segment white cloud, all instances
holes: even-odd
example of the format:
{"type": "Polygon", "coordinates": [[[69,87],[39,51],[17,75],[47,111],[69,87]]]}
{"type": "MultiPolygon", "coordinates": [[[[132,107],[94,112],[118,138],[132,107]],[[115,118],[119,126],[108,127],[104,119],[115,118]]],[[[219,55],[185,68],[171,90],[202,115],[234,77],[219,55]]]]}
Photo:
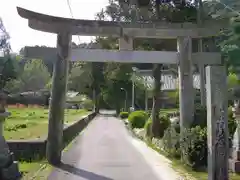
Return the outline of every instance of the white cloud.
{"type": "MultiPolygon", "coordinates": [[[[11,38],[10,40],[13,51],[17,52],[23,47],[27,45],[44,45],[54,47],[56,44],[56,35],[54,34],[46,33],[34,30],[28,27],[27,20],[20,17],[17,13],[16,7],[19,6],[27,9],[46,14],[63,17],[71,17],[70,14],[67,3],[67,0],[6,0],[1,3],[0,10],[0,16],[2,19],[6,29],[9,33],[11,38]]],[[[105,7],[109,0],[70,0],[71,7],[73,12],[74,18],[83,19],[94,19],[95,14],[105,7]]],[[[90,41],[92,39],[89,37],[79,37],[82,42],[90,41]]],[[[78,43],[78,38],[73,36],[73,40],[78,43]]]]}

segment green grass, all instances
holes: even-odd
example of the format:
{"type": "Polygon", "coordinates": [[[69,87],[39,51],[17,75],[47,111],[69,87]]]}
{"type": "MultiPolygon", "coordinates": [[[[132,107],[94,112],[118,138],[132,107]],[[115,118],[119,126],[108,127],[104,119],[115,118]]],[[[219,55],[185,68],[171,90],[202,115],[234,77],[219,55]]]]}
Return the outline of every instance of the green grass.
{"type": "Polygon", "coordinates": [[[171,113],[179,111],[180,110],[176,108],[173,108],[169,109],[161,109],[160,112],[161,115],[164,115],[168,113],[171,113]]]}
{"type": "MultiPolygon", "coordinates": [[[[172,168],[178,172],[185,180],[207,180],[208,178],[208,174],[207,172],[195,171],[190,168],[190,167],[183,165],[183,163],[179,160],[171,157],[165,152],[156,147],[156,146],[149,141],[147,142],[145,141],[149,147],[150,147],[162,155],[163,155],[169,159],[171,160],[172,164],[172,168]]],[[[229,174],[230,180],[240,180],[240,174],[230,173],[229,174]]]]}
{"type": "MultiPolygon", "coordinates": [[[[8,111],[11,112],[11,116],[9,116],[6,120],[4,124],[4,135],[7,140],[31,139],[39,139],[44,138],[47,136],[48,128],[48,109],[41,108],[37,107],[38,108],[9,108],[8,111]]],[[[70,124],[80,119],[80,117],[88,114],[88,111],[82,109],[78,110],[68,109],[70,110],[65,110],[65,118],[64,123],[66,124],[70,124]]]]}
{"type": "MultiPolygon", "coordinates": [[[[42,161],[28,162],[19,162],[19,168],[22,173],[23,171],[23,180],[46,180],[51,172],[52,170],[52,166],[49,164],[48,164],[47,160],[40,160],[42,161]]],[[[73,139],[65,148],[63,151],[64,152],[68,151],[72,146],[76,140],[77,139],[73,139]]],[[[78,134],[80,134],[84,133],[84,131],[83,131],[78,134]]]]}
{"type": "Polygon", "coordinates": [[[23,180],[43,180],[47,179],[47,178],[50,173],[52,169],[51,165],[48,164],[47,161],[42,160],[44,161],[32,162],[20,162],[19,164],[19,168],[20,170],[23,174],[23,180]]]}

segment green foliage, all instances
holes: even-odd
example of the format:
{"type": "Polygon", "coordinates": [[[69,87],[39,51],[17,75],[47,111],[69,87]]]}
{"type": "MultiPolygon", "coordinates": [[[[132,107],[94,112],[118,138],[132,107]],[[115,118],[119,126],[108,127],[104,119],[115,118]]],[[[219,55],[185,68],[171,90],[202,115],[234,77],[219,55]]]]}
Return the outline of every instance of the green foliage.
{"type": "Polygon", "coordinates": [[[92,110],[94,106],[94,105],[93,101],[89,99],[84,100],[81,104],[83,109],[92,110]]]}
{"type": "Polygon", "coordinates": [[[196,126],[196,127],[189,129],[184,129],[182,133],[181,132],[180,143],[180,147],[182,154],[182,162],[186,165],[190,166],[191,168],[196,169],[207,166],[207,158],[208,154],[207,145],[207,132],[206,128],[201,128],[200,126],[196,126]]]}
{"type": "Polygon", "coordinates": [[[131,65],[127,64],[111,63],[106,63],[105,66],[104,71],[105,85],[101,88],[102,92],[103,100],[109,104],[111,104],[111,107],[116,109],[118,114],[120,113],[120,109],[124,106],[125,94],[125,92],[121,90],[121,88],[125,88],[129,95],[132,87],[131,76],[132,70],[131,65]]]}
{"type": "Polygon", "coordinates": [[[181,155],[180,150],[180,143],[179,145],[180,140],[180,136],[179,132],[177,132],[174,126],[172,126],[168,127],[164,132],[164,135],[162,139],[163,145],[163,149],[169,156],[177,158],[180,158],[181,155]]]}
{"type": "Polygon", "coordinates": [[[164,131],[169,127],[171,123],[169,118],[165,115],[166,116],[160,116],[160,120],[159,118],[160,122],[160,124],[159,129],[160,127],[159,131],[160,133],[160,137],[161,139],[164,135],[164,131]]]}
{"type": "MultiPolygon", "coordinates": [[[[171,123],[169,117],[166,115],[162,116],[160,116],[158,124],[158,131],[159,137],[157,138],[162,138],[164,135],[164,131],[169,127],[171,123]]],[[[146,131],[147,136],[151,135],[151,132],[152,120],[153,119],[149,118],[145,125],[145,127],[144,127],[146,131]]]]}
{"type": "Polygon", "coordinates": [[[17,78],[18,72],[18,68],[16,60],[16,57],[9,57],[11,56],[7,57],[8,56],[0,58],[0,66],[2,70],[1,69],[0,82],[0,89],[6,88],[4,87],[6,86],[8,82],[12,81],[12,80],[17,78]]]}
{"type": "Polygon", "coordinates": [[[207,158],[208,154],[207,147],[207,130],[206,128],[202,128],[199,126],[194,127],[190,129],[184,129],[182,133],[181,134],[177,132],[176,131],[174,126],[170,126],[169,128],[165,130],[163,138],[162,137],[163,147],[164,151],[170,156],[176,158],[181,158],[182,162],[186,165],[196,170],[196,169],[207,166],[207,158]]]}
{"type": "Polygon", "coordinates": [[[152,120],[150,117],[145,124],[144,127],[146,134],[147,137],[151,137],[151,132],[152,120]]]}
{"type": "Polygon", "coordinates": [[[131,128],[144,128],[144,126],[148,118],[148,116],[146,112],[144,111],[135,111],[131,113],[128,118],[129,122],[130,122],[131,128]]]}
{"type": "Polygon", "coordinates": [[[27,61],[24,66],[21,72],[19,72],[19,74],[16,80],[11,81],[7,86],[7,89],[11,92],[15,93],[16,92],[35,91],[37,91],[46,87],[46,84],[50,81],[50,77],[51,78],[47,68],[44,64],[42,60],[36,59],[32,59],[34,60],[27,61]]]}
{"type": "Polygon", "coordinates": [[[120,115],[119,115],[121,119],[125,119],[128,118],[129,114],[128,112],[120,112],[120,115]]]}
{"type": "Polygon", "coordinates": [[[191,126],[192,127],[200,126],[202,128],[207,127],[207,111],[206,107],[202,106],[199,104],[195,104],[194,116],[194,120],[191,126]]]}
{"type": "Polygon", "coordinates": [[[28,124],[26,123],[22,124],[17,124],[12,126],[8,126],[4,127],[4,130],[7,131],[18,131],[18,130],[27,128],[28,124]]]}
{"type": "Polygon", "coordinates": [[[228,123],[229,135],[232,140],[234,134],[237,127],[236,119],[234,118],[233,113],[231,105],[228,109],[228,123]]]}
{"type": "Polygon", "coordinates": [[[233,88],[240,84],[237,76],[235,73],[230,72],[228,76],[228,88],[233,88]]]}

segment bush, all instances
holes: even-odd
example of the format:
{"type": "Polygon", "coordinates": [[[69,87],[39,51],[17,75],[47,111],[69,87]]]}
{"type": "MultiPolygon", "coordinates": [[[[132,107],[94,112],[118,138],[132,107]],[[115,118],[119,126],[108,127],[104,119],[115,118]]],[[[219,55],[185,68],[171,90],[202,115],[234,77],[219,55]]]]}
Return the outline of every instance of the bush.
{"type": "Polygon", "coordinates": [[[144,111],[135,111],[131,113],[128,118],[129,122],[130,122],[131,128],[144,128],[144,126],[148,118],[148,114],[144,111]]]}
{"type": "Polygon", "coordinates": [[[192,127],[201,126],[199,127],[203,128],[207,127],[207,111],[206,107],[203,106],[199,104],[197,104],[195,105],[194,114],[194,120],[191,126],[192,127]]]}
{"type": "Polygon", "coordinates": [[[233,114],[232,108],[231,105],[228,109],[228,121],[229,135],[231,139],[232,139],[237,127],[237,124],[233,114]]]}
{"type": "Polygon", "coordinates": [[[164,135],[164,132],[171,124],[169,117],[165,116],[160,116],[160,124],[159,129],[160,127],[159,131],[160,137],[161,139],[164,135]]]}
{"type": "Polygon", "coordinates": [[[207,165],[207,158],[208,154],[207,143],[207,129],[205,128],[201,128],[200,126],[196,126],[196,127],[190,129],[186,129],[181,133],[180,142],[180,147],[182,154],[182,160],[184,164],[189,166],[194,169],[197,169],[201,167],[206,167],[207,165]]]}
{"type": "MultiPolygon", "coordinates": [[[[162,138],[164,135],[164,131],[169,127],[171,123],[169,117],[165,115],[164,116],[160,116],[158,129],[159,135],[158,139],[159,138],[162,138]]],[[[152,119],[150,118],[149,118],[144,127],[146,131],[147,136],[150,136],[151,134],[152,119]]]]}
{"type": "Polygon", "coordinates": [[[176,131],[174,126],[171,126],[169,127],[165,130],[164,135],[162,139],[163,145],[163,149],[168,155],[172,157],[179,158],[181,157],[180,148],[180,134],[177,132],[176,131]]]}
{"type": "Polygon", "coordinates": [[[81,104],[82,108],[89,110],[92,110],[94,107],[94,102],[92,101],[93,100],[88,99],[84,100],[81,104]]]}
{"type": "Polygon", "coordinates": [[[120,115],[119,115],[121,119],[125,119],[128,118],[129,114],[128,112],[120,112],[120,115]]]}
{"type": "Polygon", "coordinates": [[[146,133],[147,138],[148,137],[151,137],[151,132],[152,120],[150,117],[145,124],[144,128],[146,133]]]}

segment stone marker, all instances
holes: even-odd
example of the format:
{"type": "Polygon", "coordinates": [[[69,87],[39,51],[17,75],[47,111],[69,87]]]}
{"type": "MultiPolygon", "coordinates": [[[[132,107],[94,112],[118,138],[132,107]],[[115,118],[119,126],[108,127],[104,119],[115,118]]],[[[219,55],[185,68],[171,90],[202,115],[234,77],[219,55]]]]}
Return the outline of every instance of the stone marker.
{"type": "Polygon", "coordinates": [[[228,169],[229,147],[229,139],[228,126],[227,103],[227,83],[226,66],[207,66],[206,69],[206,74],[207,106],[207,124],[208,132],[207,130],[208,136],[208,180],[228,180],[228,169]]]}

